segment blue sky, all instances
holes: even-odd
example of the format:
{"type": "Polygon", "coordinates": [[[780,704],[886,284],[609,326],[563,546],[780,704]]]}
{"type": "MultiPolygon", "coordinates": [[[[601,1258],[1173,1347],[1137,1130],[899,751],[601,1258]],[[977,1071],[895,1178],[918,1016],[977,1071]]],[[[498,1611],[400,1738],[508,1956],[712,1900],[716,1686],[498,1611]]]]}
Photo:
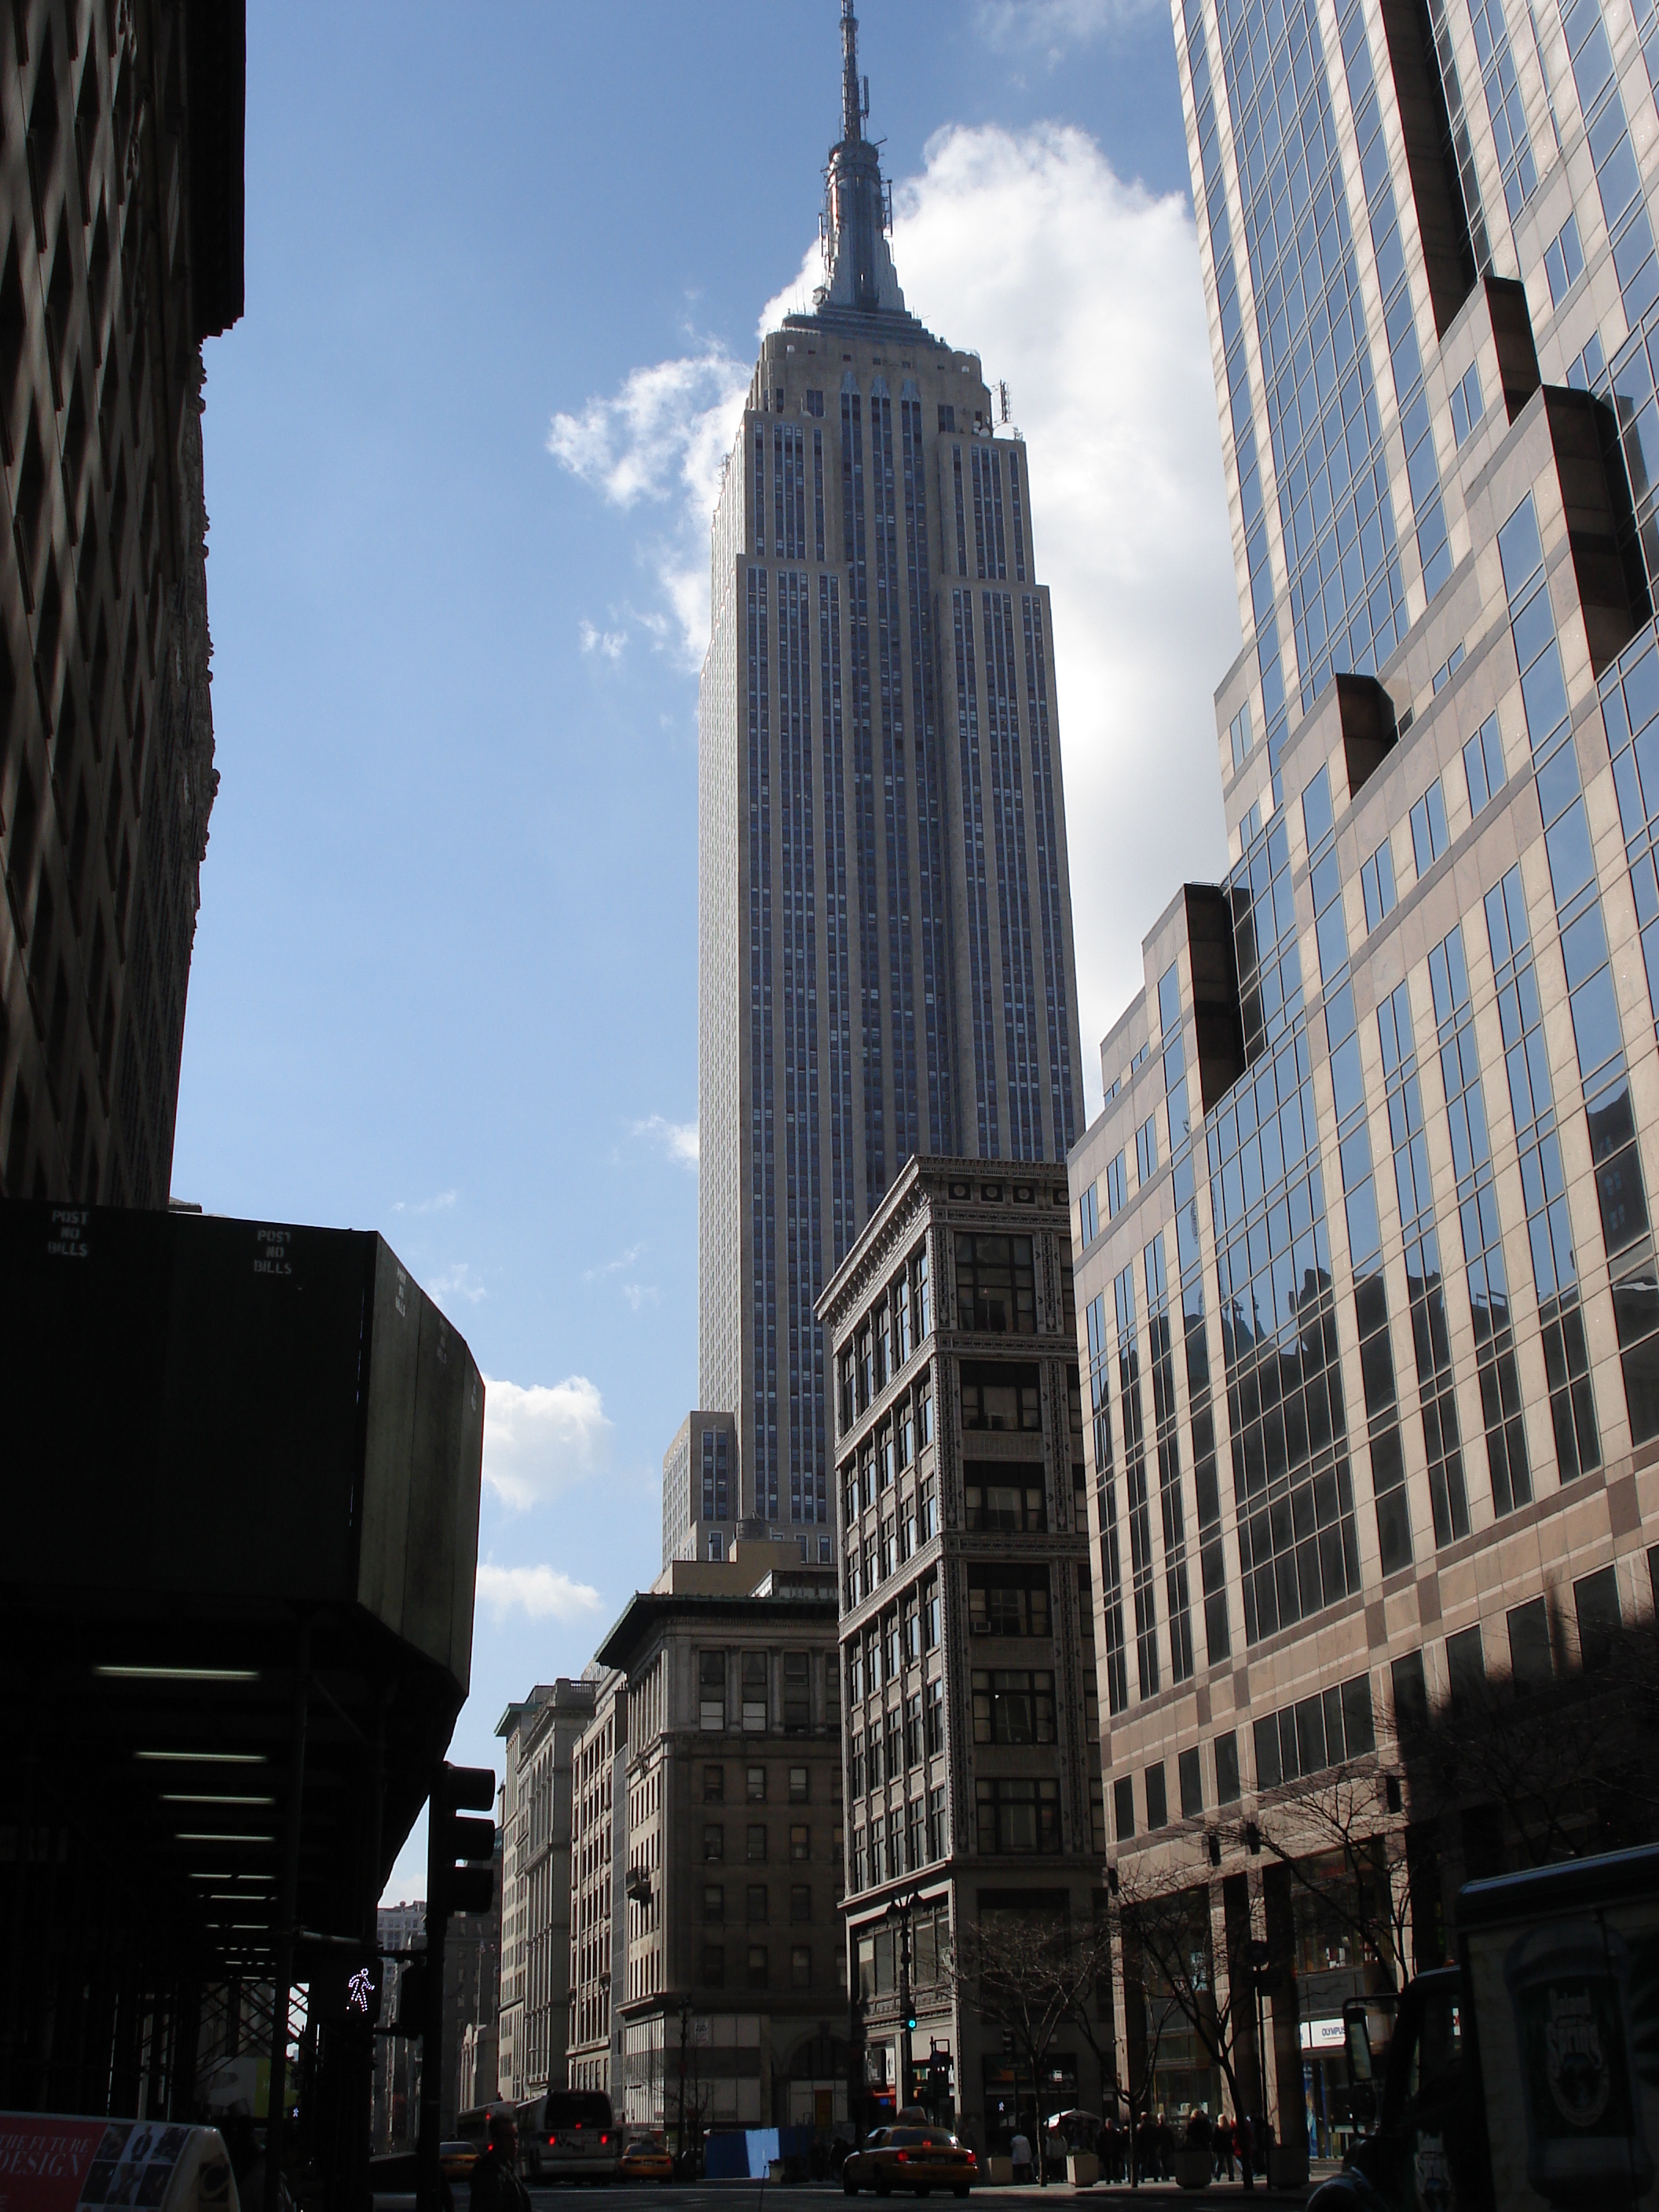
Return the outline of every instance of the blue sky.
{"type": "MultiPolygon", "coordinates": [[[[659,1565],[660,1454],[696,1395],[696,665],[705,622],[708,490],[768,302],[800,295],[838,104],[836,0],[575,6],[501,0],[468,8],[250,0],[246,319],[208,348],[205,428],[219,793],[203,870],[173,1188],[214,1212],[378,1228],[459,1323],[492,1385],[472,1687],[452,1755],[488,1760],[502,1706],[536,1680],[580,1670],[607,1624],[659,1565]]],[[[1214,876],[1224,858],[1214,764],[1211,691],[1237,649],[1237,617],[1170,29],[1165,10],[1082,0],[864,0],[863,60],[899,206],[895,254],[913,309],[1009,382],[1031,453],[1037,560],[1054,592],[1086,1058],[1140,977],[1139,941],[1185,874],[1214,876]]],[[[419,1892],[413,1843],[392,1887],[419,1892]]]]}

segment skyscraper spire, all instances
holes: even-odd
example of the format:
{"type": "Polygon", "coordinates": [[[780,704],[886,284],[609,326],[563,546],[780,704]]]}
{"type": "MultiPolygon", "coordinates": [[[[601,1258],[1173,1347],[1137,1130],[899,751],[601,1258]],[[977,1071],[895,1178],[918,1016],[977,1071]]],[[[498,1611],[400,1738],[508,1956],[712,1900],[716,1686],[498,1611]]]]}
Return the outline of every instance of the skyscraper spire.
{"type": "Polygon", "coordinates": [[[843,141],[859,141],[862,137],[861,122],[866,108],[857,67],[857,21],[852,0],[842,0],[842,34],[843,68],[842,134],[843,141]]]}
{"type": "Polygon", "coordinates": [[[887,240],[888,209],[878,148],[863,135],[862,124],[868,112],[867,85],[858,71],[857,21],[852,0],[842,0],[842,137],[830,154],[826,198],[829,274],[817,300],[819,308],[849,308],[864,312],[906,313],[887,240]]]}

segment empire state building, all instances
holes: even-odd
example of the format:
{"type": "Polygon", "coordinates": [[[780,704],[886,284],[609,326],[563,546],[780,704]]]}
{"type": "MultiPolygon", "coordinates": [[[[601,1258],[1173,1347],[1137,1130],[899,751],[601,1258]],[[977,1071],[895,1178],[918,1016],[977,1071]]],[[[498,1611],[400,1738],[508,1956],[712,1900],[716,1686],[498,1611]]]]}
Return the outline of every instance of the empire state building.
{"type": "MultiPolygon", "coordinates": [[[[812,307],[765,337],[712,526],[712,634],[700,697],[700,1389],[702,1405],[732,1416],[742,1491],[719,1516],[828,1528],[825,1352],[814,1309],[820,1292],[907,1158],[923,1152],[1019,1162],[1063,1159],[1082,1126],[1077,997],[1049,594],[1036,577],[1030,479],[1023,441],[998,426],[979,357],[937,338],[906,308],[890,250],[890,204],[866,118],[852,0],[842,0],[842,134],[828,158],[825,278],[812,307]]],[[[693,1476],[686,1534],[701,1519],[693,1476]]]]}

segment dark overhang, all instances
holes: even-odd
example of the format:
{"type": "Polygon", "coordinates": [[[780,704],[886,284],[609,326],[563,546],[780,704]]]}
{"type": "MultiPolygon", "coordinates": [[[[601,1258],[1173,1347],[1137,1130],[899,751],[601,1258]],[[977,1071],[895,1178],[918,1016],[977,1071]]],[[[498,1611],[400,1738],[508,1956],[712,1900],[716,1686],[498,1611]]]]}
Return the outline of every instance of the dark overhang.
{"type": "Polygon", "coordinates": [[[800,1621],[836,1623],[840,1613],[833,1572],[826,1570],[823,1595],[776,1591],[773,1595],[635,1592],[595,1654],[598,1663],[627,1671],[631,1661],[664,1624],[678,1620],[690,1620],[701,1624],[800,1621]]]}
{"type": "MultiPolygon", "coordinates": [[[[468,1688],[483,1408],[483,1383],[467,1346],[377,1235],[174,1214],[15,1203],[0,1206],[0,1370],[7,1478],[0,1491],[0,1825],[47,1836],[62,1874],[53,1894],[140,1940],[157,1981],[270,1973],[285,1844],[298,1851],[295,1927],[327,1936],[359,1937],[430,1784],[468,1688]]],[[[82,1933],[69,1923],[31,1931],[43,1976],[82,1933]]]]}
{"type": "Polygon", "coordinates": [[[246,0],[185,0],[192,334],[197,342],[228,330],[243,313],[245,292],[245,196],[246,37],[246,0]]]}

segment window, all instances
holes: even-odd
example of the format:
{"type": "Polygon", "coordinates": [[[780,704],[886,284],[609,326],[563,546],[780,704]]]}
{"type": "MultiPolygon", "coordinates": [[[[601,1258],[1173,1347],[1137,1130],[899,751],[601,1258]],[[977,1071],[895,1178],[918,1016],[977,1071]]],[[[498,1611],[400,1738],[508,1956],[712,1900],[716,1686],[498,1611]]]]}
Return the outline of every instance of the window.
{"type": "Polygon", "coordinates": [[[1034,1334],[1036,1329],[1035,1291],[1032,1240],[1028,1237],[957,1232],[956,1250],[958,1326],[964,1331],[1000,1334],[1034,1334]]]}
{"type": "Polygon", "coordinates": [[[1157,1170],[1158,1160],[1157,1140],[1156,1115],[1149,1117],[1136,1132],[1136,1145],[1138,1185],[1144,1186],[1150,1182],[1157,1170]]]}
{"type": "Polygon", "coordinates": [[[1252,742],[1252,726],[1250,704],[1248,699],[1230,723],[1229,730],[1232,762],[1235,773],[1241,769],[1249,754],[1252,742]]]}
{"type": "Polygon", "coordinates": [[[1545,251],[1545,265],[1553,305],[1557,307],[1583,272],[1583,259],[1575,216],[1570,215],[1558,234],[1545,251]]]}
{"type": "Polygon", "coordinates": [[[1086,1247],[1099,1233],[1097,1183],[1091,1183],[1082,1194],[1079,1202],[1079,1227],[1081,1244],[1086,1247]]]}
{"type": "Polygon", "coordinates": [[[1133,1782],[1132,1778],[1125,1777],[1114,1781],[1113,1790],[1115,1830],[1116,1839],[1121,1843],[1131,1839],[1135,1832],[1133,1782]]]}
{"type": "Polygon", "coordinates": [[[930,1291],[928,1257],[925,1248],[917,1255],[913,1270],[917,1343],[926,1339],[930,1331],[930,1291]]]}
{"type": "Polygon", "coordinates": [[[1437,696],[1450,680],[1462,664],[1466,656],[1464,645],[1460,641],[1452,650],[1447,659],[1434,672],[1432,679],[1432,691],[1437,696]]]}
{"type": "Polygon", "coordinates": [[[1238,1802],[1241,1794],[1237,1739],[1236,1731],[1230,1731],[1214,1739],[1213,1747],[1218,1803],[1223,1806],[1238,1802]]]}
{"type": "Polygon", "coordinates": [[[1046,1569],[969,1567],[969,1590],[970,1632],[982,1635],[1048,1637],[1051,1633],[1048,1581],[1046,1569]]]}
{"type": "Polygon", "coordinates": [[[1540,1597],[1510,1611],[1507,1617],[1512,1684],[1517,1694],[1527,1694],[1549,1685],[1554,1674],[1546,1601],[1540,1597]]]}
{"type": "Polygon", "coordinates": [[[1056,1852],[1061,1849],[1057,1781],[1011,1778],[980,1778],[975,1784],[978,1848],[981,1853],[1016,1855],[1056,1852]]]}
{"type": "Polygon", "coordinates": [[[703,1771],[703,1797],[705,1802],[721,1802],[724,1798],[724,1768],[718,1765],[706,1765],[703,1771]]]}
{"type": "Polygon", "coordinates": [[[1472,364],[1453,389],[1450,397],[1450,409],[1455,443],[1460,448],[1484,414],[1484,400],[1478,364],[1472,364]]]}
{"type": "Polygon", "coordinates": [[[1055,1739],[1053,1673],[1018,1669],[975,1670],[972,1674],[974,1739],[976,1743],[1016,1745],[1053,1742],[1055,1739]]]}
{"type": "Polygon", "coordinates": [[[809,1770],[804,1766],[792,1766],[789,1770],[789,1798],[791,1802],[799,1803],[807,1802],[809,1796],[809,1770]]]}
{"type": "Polygon", "coordinates": [[[805,412],[814,418],[822,418],[824,411],[824,396],[822,389],[807,389],[805,397],[805,412]]]}
{"type": "Polygon", "coordinates": [[[793,1824],[790,1828],[790,1855],[792,1861],[803,1862],[811,1859],[811,1831],[809,1824],[793,1824]]]}
{"type": "Polygon", "coordinates": [[[1204,1808],[1200,1751],[1195,1747],[1180,1753],[1178,1759],[1178,1777],[1182,1816],[1184,1820],[1201,1818],[1204,1808]]]}
{"type": "Polygon", "coordinates": [[[795,1923],[811,1923],[811,1891],[810,1884],[797,1883],[791,1886],[790,1899],[790,1920],[795,1923]]]}
{"type": "Polygon", "coordinates": [[[1105,1176],[1108,1215],[1109,1220],[1122,1209],[1127,1198],[1127,1152],[1121,1152],[1108,1165],[1105,1176]]]}
{"type": "Polygon", "coordinates": [[[707,1921],[718,1922],[723,1920],[724,1903],[724,1888],[719,1885],[706,1885],[703,1893],[703,1917],[707,1921]]]}
{"type": "Polygon", "coordinates": [[[963,1428],[971,1431],[1041,1431],[1042,1422],[1038,1369],[1036,1364],[965,1360],[960,1363],[963,1428]]]}
{"type": "Polygon", "coordinates": [[[905,1705],[903,1737],[906,1769],[914,1767],[921,1763],[923,1754],[922,1696],[919,1690],[911,1693],[905,1705]]]}
{"type": "Polygon", "coordinates": [[[899,1278],[893,1289],[895,1348],[897,1364],[902,1365],[908,1361],[913,1349],[912,1319],[912,1300],[908,1277],[907,1273],[899,1278]]]}
{"type": "Polygon", "coordinates": [[[931,1540],[938,1532],[937,1501],[935,1486],[931,1480],[921,1485],[917,1494],[917,1516],[920,1542],[924,1543],[931,1540]]]}
{"type": "Polygon", "coordinates": [[[764,1990],[768,1984],[768,1954],[766,1948],[761,1945],[750,1945],[747,1951],[747,1986],[752,1990],[764,1990]]]}
{"type": "Polygon", "coordinates": [[[703,1951],[702,1967],[702,1979],[705,1986],[717,1989],[724,1986],[724,1947],[720,1945],[706,1945],[703,1951]]]}
{"type": "Polygon", "coordinates": [[[701,1725],[704,1730],[723,1730],[726,1723],[726,1654],[723,1650],[702,1650],[699,1655],[700,1703],[701,1725]]]}
{"type": "Polygon", "coordinates": [[[1438,778],[1411,810],[1410,818],[1416,871],[1419,878],[1425,875],[1447,848],[1449,841],[1442,785],[1438,778]]]}
{"type": "Polygon", "coordinates": [[[1465,1713],[1478,1705],[1486,1681],[1482,1638],[1478,1626],[1447,1638],[1446,1650],[1450,1699],[1453,1711],[1465,1713]]]}
{"type": "Polygon", "coordinates": [[[1257,1790],[1265,1790],[1343,1763],[1376,1748],[1369,1675],[1362,1674],[1255,1722],[1253,1730],[1257,1790]]]}
{"type": "Polygon", "coordinates": [[[1361,882],[1367,931],[1374,930],[1396,904],[1396,892],[1390,842],[1386,838],[1361,868],[1361,882]]]}
{"type": "Polygon", "coordinates": [[[1420,1652],[1413,1652],[1391,1663],[1391,1678],[1395,1733],[1402,1743],[1424,1732],[1428,1726],[1429,1712],[1424,1667],[1420,1652]]]}
{"type": "Polygon", "coordinates": [[[1463,757],[1471,814],[1477,816],[1505,781],[1505,766],[1497,715],[1492,715],[1463,747],[1463,757]]]}
{"type": "Polygon", "coordinates": [[[723,1825],[709,1824],[705,1826],[703,1833],[703,1855],[706,1861],[717,1862],[723,1860],[723,1825]]]}
{"type": "Polygon", "coordinates": [[[927,1802],[927,1850],[930,1861],[940,1860],[945,1854],[945,1790],[940,1785],[929,1790],[927,1802]]]}
{"type": "Polygon", "coordinates": [[[802,1653],[785,1653],[783,1661],[784,1728],[788,1733],[805,1733],[810,1730],[811,1723],[810,1663],[810,1654],[802,1653]]]}
{"type": "Polygon", "coordinates": [[[1606,1666],[1611,1661],[1622,1624],[1615,1571],[1612,1566],[1575,1582],[1573,1587],[1582,1664],[1587,1672],[1606,1666]]]}
{"type": "Polygon", "coordinates": [[[764,1732],[768,1723],[767,1680],[767,1654],[763,1652],[744,1652],[741,1656],[742,1691],[742,1726],[745,1732],[764,1732]]]}
{"type": "Polygon", "coordinates": [[[878,1391],[884,1387],[893,1372],[890,1309],[884,1299],[872,1316],[875,1389],[878,1391]]]}
{"type": "Polygon", "coordinates": [[[764,1766],[752,1765],[746,1770],[746,1795],[749,1801],[763,1802],[766,1798],[766,1785],[767,1771],[764,1766]]]}
{"type": "Polygon", "coordinates": [[[1041,1475],[1036,1466],[1028,1469],[969,1461],[964,1464],[965,1488],[965,1523],[969,1530],[990,1530],[1010,1533],[1044,1532],[1047,1526],[1045,1492],[1042,1482],[1018,1480],[1024,1474],[1041,1475]]]}
{"type": "Polygon", "coordinates": [[[1156,1830],[1168,1824],[1167,1791],[1164,1764],[1161,1760],[1146,1769],[1145,1778],[1147,1826],[1149,1830],[1156,1830]]]}
{"type": "Polygon", "coordinates": [[[810,1988],[811,1982],[811,1954],[810,1947],[797,1946],[792,1948],[791,1957],[792,1986],[798,1990],[810,1988]]]}
{"type": "Polygon", "coordinates": [[[932,1756],[944,1751],[944,1698],[942,1680],[935,1679],[927,1685],[924,1711],[924,1741],[926,1755],[932,1756]]]}
{"type": "Polygon", "coordinates": [[[746,1885],[746,1920],[750,1924],[764,1924],[768,1917],[768,1887],[764,1883],[746,1885]]]}
{"type": "Polygon", "coordinates": [[[751,1862],[764,1862],[767,1857],[767,1828],[764,1823],[748,1825],[746,1857],[751,1862]]]}

